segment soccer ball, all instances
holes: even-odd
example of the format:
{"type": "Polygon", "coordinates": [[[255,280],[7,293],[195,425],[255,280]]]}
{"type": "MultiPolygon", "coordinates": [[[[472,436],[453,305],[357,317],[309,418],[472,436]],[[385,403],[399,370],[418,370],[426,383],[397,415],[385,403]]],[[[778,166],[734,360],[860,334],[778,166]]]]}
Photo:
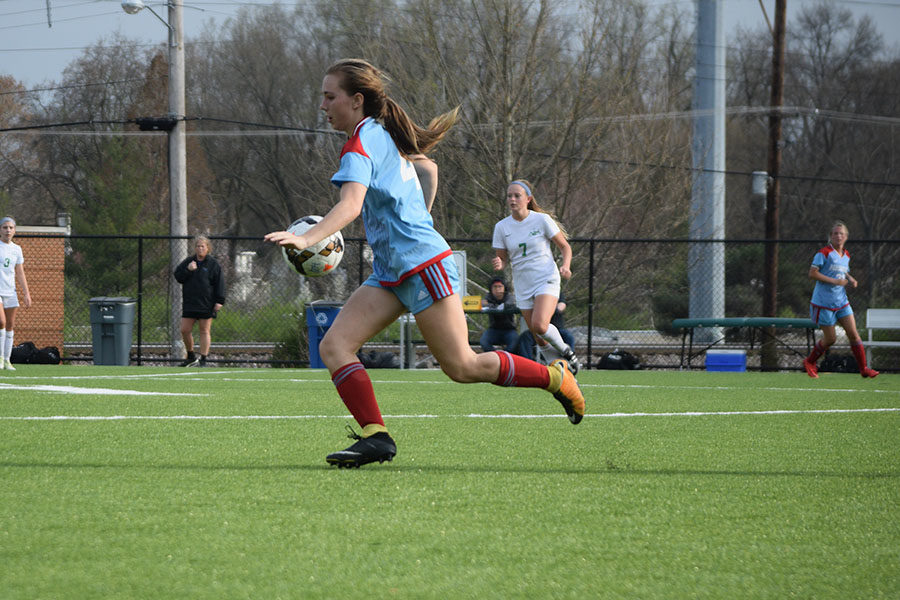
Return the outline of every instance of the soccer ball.
{"type": "MultiPolygon", "coordinates": [[[[327,274],[339,264],[343,256],[344,244],[342,233],[338,231],[310,247],[300,250],[294,248],[282,247],[285,259],[298,273],[307,277],[317,277],[327,274]]],[[[312,215],[295,220],[286,230],[295,235],[301,235],[322,220],[322,216],[312,215]]]]}

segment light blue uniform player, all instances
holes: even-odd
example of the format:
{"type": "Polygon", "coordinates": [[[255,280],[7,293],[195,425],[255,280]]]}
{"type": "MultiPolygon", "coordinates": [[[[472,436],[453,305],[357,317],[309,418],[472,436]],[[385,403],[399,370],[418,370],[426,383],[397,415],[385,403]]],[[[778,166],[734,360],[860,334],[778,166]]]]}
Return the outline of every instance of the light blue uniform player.
{"type": "Polygon", "coordinates": [[[548,367],[504,351],[476,354],[468,343],[468,328],[459,294],[457,268],[448,244],[435,230],[429,211],[437,188],[437,165],[425,156],[441,140],[458,118],[456,110],[438,116],[426,128],[416,125],[394,100],[387,95],[383,74],[371,64],[359,59],[344,59],[329,67],[323,80],[321,109],[334,129],[345,132],[349,139],[342,150],[340,167],[331,181],[340,188],[340,200],[317,224],[299,236],[286,231],[269,232],[264,240],[302,250],[345,227],[361,214],[374,258],[374,274],[349,297],[320,343],[319,352],[344,403],[363,431],[349,448],[325,456],[328,463],[342,468],[392,460],[397,446],[387,430],[369,376],[356,354],[364,343],[409,310],[414,314],[419,330],[442,371],[455,381],[463,383],[489,382],[499,386],[533,387],[548,391],[561,403],[571,423],[580,422],[584,414],[584,397],[564,360],[548,367]]]}
{"type": "Polygon", "coordinates": [[[810,304],[810,317],[822,330],[824,337],[815,344],[809,356],[804,359],[803,366],[808,375],[813,378],[818,378],[817,360],[836,342],[836,325],[839,323],[845,332],[861,375],[868,378],[876,377],[879,373],[867,365],[867,359],[846,291],[847,286],[855,288],[859,284],[850,274],[849,264],[850,256],[844,247],[849,235],[848,227],[843,222],[837,221],[832,225],[829,235],[830,243],[816,253],[807,275],[816,282],[810,304]]]}
{"type": "MultiPolygon", "coordinates": [[[[853,313],[846,291],[845,286],[837,285],[820,280],[816,280],[810,304],[810,317],[818,325],[835,326],[840,318],[853,313]]],[[[850,254],[846,250],[839,252],[830,244],[817,252],[810,266],[826,276],[837,280],[847,280],[849,273],[850,254]]]]}
{"type": "Polygon", "coordinates": [[[431,305],[433,301],[450,295],[459,289],[459,278],[456,265],[449,245],[434,229],[432,217],[427,210],[421,186],[412,162],[401,156],[389,133],[374,119],[367,117],[358,124],[354,133],[342,149],[340,169],[330,180],[339,187],[348,182],[355,182],[367,187],[362,213],[367,240],[373,251],[374,271],[364,285],[389,288],[414,315],[431,305]]]}

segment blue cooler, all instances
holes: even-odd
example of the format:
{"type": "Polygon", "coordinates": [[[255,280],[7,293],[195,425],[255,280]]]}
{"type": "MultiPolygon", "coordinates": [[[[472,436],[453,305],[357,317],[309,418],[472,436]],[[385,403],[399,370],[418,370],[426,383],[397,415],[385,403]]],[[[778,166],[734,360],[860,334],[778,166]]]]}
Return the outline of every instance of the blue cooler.
{"type": "Polygon", "coordinates": [[[311,303],[306,306],[306,317],[308,329],[309,363],[311,368],[325,368],[319,353],[319,344],[339,313],[342,303],[320,301],[311,303]]]}
{"type": "Polygon", "coordinates": [[[746,350],[715,350],[711,349],[706,351],[706,370],[720,372],[726,371],[731,372],[746,372],[746,350]]]}

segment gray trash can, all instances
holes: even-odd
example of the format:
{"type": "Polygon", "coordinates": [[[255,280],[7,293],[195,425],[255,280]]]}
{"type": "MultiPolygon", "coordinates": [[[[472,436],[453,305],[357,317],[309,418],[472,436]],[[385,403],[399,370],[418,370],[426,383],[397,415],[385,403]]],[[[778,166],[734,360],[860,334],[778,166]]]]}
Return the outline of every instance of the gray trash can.
{"type": "Polygon", "coordinates": [[[89,300],[92,331],[93,361],[94,365],[112,365],[125,366],[129,365],[133,326],[136,306],[136,300],[128,297],[94,297],[89,300]]]}

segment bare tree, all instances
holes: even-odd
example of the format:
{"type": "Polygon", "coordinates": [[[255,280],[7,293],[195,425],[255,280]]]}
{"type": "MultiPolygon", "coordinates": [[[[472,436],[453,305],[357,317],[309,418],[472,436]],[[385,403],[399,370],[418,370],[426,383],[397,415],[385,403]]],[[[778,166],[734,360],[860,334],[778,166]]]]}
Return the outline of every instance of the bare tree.
{"type": "Polygon", "coordinates": [[[277,5],[254,10],[244,10],[238,19],[226,23],[217,42],[214,32],[208,32],[193,56],[190,84],[194,110],[208,122],[203,127],[209,131],[239,129],[244,135],[230,137],[225,135],[203,138],[211,167],[217,175],[214,194],[226,217],[225,232],[233,234],[254,233],[287,226],[296,217],[326,211],[335,197],[326,173],[325,154],[332,162],[339,147],[336,136],[325,130],[318,131],[318,99],[325,59],[320,57],[320,45],[306,27],[310,17],[299,8],[293,14],[277,5]],[[256,136],[252,124],[272,125],[283,129],[256,136]],[[216,124],[215,119],[223,119],[230,122],[216,124]]]}
{"type": "MultiPolygon", "coordinates": [[[[857,238],[892,239],[900,227],[897,186],[894,182],[897,128],[896,115],[900,114],[899,57],[887,55],[881,36],[867,17],[855,21],[851,12],[836,3],[825,2],[803,8],[790,29],[786,66],[785,106],[798,108],[786,118],[782,215],[782,238],[820,236],[834,219],[846,220],[857,238]]],[[[744,32],[739,38],[737,48],[732,54],[732,83],[729,92],[732,102],[750,106],[766,106],[765,76],[758,66],[768,52],[768,32],[744,32]]],[[[761,117],[735,117],[731,124],[738,136],[737,143],[730,145],[730,166],[738,170],[756,170],[761,163],[753,160],[754,148],[759,148],[764,125],[761,117]]],[[[892,251],[886,245],[877,252],[869,247],[865,260],[871,275],[866,278],[871,298],[890,298],[894,285],[884,276],[900,257],[884,255],[892,251]]]]}
{"type": "MultiPolygon", "coordinates": [[[[35,172],[34,161],[28,150],[31,136],[22,130],[14,134],[0,135],[0,211],[4,214],[15,213],[21,222],[40,222],[36,219],[40,214],[40,204],[22,201],[25,191],[35,186],[35,182],[31,179],[31,174],[35,172]]],[[[13,128],[27,126],[33,119],[33,99],[19,82],[8,76],[0,76],[0,128],[13,128]]]]}

